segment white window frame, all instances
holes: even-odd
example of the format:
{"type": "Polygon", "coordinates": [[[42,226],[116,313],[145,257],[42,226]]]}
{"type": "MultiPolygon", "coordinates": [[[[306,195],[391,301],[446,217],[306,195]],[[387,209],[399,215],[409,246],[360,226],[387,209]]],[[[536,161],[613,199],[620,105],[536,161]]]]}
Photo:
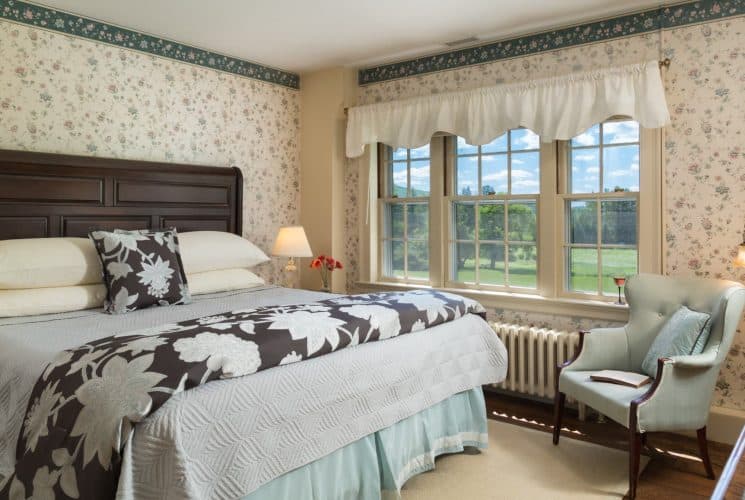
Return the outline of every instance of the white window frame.
{"type": "Polygon", "coordinates": [[[475,153],[461,156],[478,157],[477,180],[477,195],[461,195],[457,193],[457,137],[449,136],[446,140],[446,154],[448,159],[447,194],[444,201],[447,213],[445,220],[447,237],[444,250],[447,264],[443,283],[449,288],[473,289],[528,294],[540,294],[540,259],[541,197],[542,185],[537,194],[511,194],[512,154],[516,152],[539,152],[540,170],[544,171],[543,158],[543,145],[539,143],[539,149],[521,150],[512,151],[510,137],[511,131],[507,131],[507,151],[499,153],[482,153],[481,148],[475,153]],[[505,274],[508,282],[504,285],[481,283],[479,279],[479,266],[475,265],[475,282],[458,281],[453,277],[456,273],[455,261],[456,255],[455,247],[457,243],[474,243],[474,252],[478,257],[481,243],[479,236],[479,210],[475,208],[475,232],[473,240],[462,240],[457,238],[455,225],[453,220],[455,203],[501,202],[505,205],[503,227],[509,229],[508,221],[509,217],[508,205],[513,202],[518,203],[522,201],[536,202],[536,238],[534,242],[522,242],[510,241],[506,230],[502,241],[484,240],[488,243],[504,245],[505,258],[508,263],[509,244],[530,244],[536,246],[536,288],[528,288],[509,284],[509,263],[505,264],[505,274]],[[505,154],[508,159],[507,194],[482,194],[482,155],[505,154]]]}
{"type": "MultiPolygon", "coordinates": [[[[393,197],[390,192],[391,181],[385,158],[386,145],[378,144],[378,157],[380,161],[378,168],[378,223],[375,238],[377,242],[377,280],[381,282],[420,285],[435,286],[439,283],[440,265],[440,251],[434,251],[441,234],[441,226],[439,212],[439,198],[438,194],[442,193],[443,163],[443,137],[434,137],[430,143],[430,197],[393,197]],[[429,209],[429,278],[408,277],[408,255],[405,242],[404,261],[405,276],[401,277],[391,276],[386,273],[385,250],[386,242],[399,238],[386,238],[387,211],[390,204],[402,204],[405,208],[409,204],[427,202],[429,209]]],[[[403,241],[408,241],[407,228],[407,213],[404,217],[403,241]]],[[[407,163],[407,185],[410,186],[410,174],[411,158],[407,163]]]]}
{"type": "MultiPolygon", "coordinates": [[[[361,172],[368,171],[370,175],[361,175],[358,191],[359,199],[369,199],[371,210],[366,214],[363,206],[359,213],[363,220],[358,229],[360,248],[360,279],[357,285],[357,291],[371,291],[422,288],[435,288],[455,291],[480,301],[487,306],[547,314],[568,315],[615,321],[626,321],[628,313],[626,307],[613,304],[616,297],[568,293],[565,281],[566,272],[563,248],[566,232],[564,216],[568,141],[541,142],[540,151],[541,170],[540,181],[541,187],[537,205],[538,285],[536,294],[527,289],[512,289],[468,286],[450,280],[450,193],[454,193],[455,157],[448,148],[454,148],[455,138],[447,139],[437,134],[430,143],[431,187],[429,201],[430,227],[430,280],[409,281],[382,276],[383,253],[379,236],[384,218],[379,190],[387,181],[378,161],[382,156],[382,146],[371,148],[362,158],[353,160],[361,172]]],[[[662,209],[664,202],[662,188],[662,149],[664,130],[640,128],[640,191],[638,197],[638,213],[644,215],[638,219],[638,269],[640,273],[661,273],[664,263],[662,209]]],[[[619,197],[628,197],[628,193],[620,193],[619,197]]]]}
{"type": "MultiPolygon", "coordinates": [[[[644,129],[639,127],[640,184],[638,192],[602,192],[603,180],[601,167],[598,193],[586,194],[573,194],[569,192],[569,156],[571,152],[570,141],[558,141],[558,167],[557,192],[555,198],[556,227],[555,242],[560,250],[555,253],[555,278],[557,296],[579,300],[593,300],[605,302],[615,302],[617,295],[602,295],[602,276],[598,275],[598,293],[575,291],[569,290],[569,260],[567,254],[569,248],[573,246],[569,241],[568,202],[574,200],[597,200],[598,220],[598,237],[596,247],[598,251],[598,268],[602,270],[602,249],[609,246],[602,244],[600,236],[602,229],[600,214],[602,200],[625,199],[635,199],[637,203],[637,268],[639,273],[660,273],[662,268],[661,245],[662,235],[661,212],[661,170],[660,165],[661,135],[659,130],[644,129]]],[[[604,123],[621,120],[621,116],[602,121],[604,123]]]]}

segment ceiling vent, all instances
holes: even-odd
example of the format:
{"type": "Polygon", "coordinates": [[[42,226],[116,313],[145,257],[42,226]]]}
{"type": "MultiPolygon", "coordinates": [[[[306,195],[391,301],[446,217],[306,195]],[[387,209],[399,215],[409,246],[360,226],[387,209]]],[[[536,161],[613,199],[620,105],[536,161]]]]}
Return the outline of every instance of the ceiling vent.
{"type": "Polygon", "coordinates": [[[455,47],[472,44],[479,41],[478,37],[472,36],[457,40],[446,42],[443,44],[449,47],[455,47]]]}

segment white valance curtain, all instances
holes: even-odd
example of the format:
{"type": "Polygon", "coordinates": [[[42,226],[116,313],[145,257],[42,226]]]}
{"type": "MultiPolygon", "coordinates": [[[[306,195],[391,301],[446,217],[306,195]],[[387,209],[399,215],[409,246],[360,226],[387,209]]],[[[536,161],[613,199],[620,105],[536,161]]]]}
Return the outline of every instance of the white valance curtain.
{"type": "Polygon", "coordinates": [[[346,136],[346,155],[351,158],[362,155],[366,144],[381,142],[393,147],[416,148],[428,143],[435,133],[444,132],[464,137],[469,144],[478,145],[487,144],[510,129],[522,126],[535,131],[544,142],[570,139],[595,124],[616,115],[629,116],[646,128],[659,128],[668,123],[670,119],[664,94],[664,90],[657,60],[643,63],[471,90],[445,93],[397,101],[353,107],[349,109],[346,136]]]}

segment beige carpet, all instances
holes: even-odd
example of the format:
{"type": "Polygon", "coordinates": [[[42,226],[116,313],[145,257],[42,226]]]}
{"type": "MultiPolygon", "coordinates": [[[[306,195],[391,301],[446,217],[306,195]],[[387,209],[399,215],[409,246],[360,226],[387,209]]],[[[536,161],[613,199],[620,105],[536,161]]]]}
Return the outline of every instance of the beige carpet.
{"type": "MultiPolygon", "coordinates": [[[[612,449],[562,436],[559,446],[553,446],[551,434],[515,425],[489,420],[489,448],[478,454],[458,454],[442,456],[436,460],[436,469],[416,476],[408,481],[402,491],[402,500],[416,500],[549,499],[553,500],[621,498],[627,492],[628,476],[628,460],[626,452],[612,449]]],[[[641,468],[647,465],[648,459],[642,456],[641,468]]]]}

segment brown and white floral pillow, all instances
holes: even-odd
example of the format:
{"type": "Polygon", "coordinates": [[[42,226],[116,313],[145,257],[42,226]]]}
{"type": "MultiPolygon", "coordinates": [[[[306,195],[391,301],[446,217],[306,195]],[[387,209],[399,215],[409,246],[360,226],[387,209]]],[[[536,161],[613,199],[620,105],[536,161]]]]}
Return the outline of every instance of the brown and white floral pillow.
{"type": "Polygon", "coordinates": [[[96,248],[102,263],[104,282],[107,288],[107,298],[104,304],[104,310],[114,315],[148,307],[190,303],[191,298],[179,251],[178,238],[175,228],[155,231],[146,230],[136,231],[90,231],[89,236],[96,248]]]}

